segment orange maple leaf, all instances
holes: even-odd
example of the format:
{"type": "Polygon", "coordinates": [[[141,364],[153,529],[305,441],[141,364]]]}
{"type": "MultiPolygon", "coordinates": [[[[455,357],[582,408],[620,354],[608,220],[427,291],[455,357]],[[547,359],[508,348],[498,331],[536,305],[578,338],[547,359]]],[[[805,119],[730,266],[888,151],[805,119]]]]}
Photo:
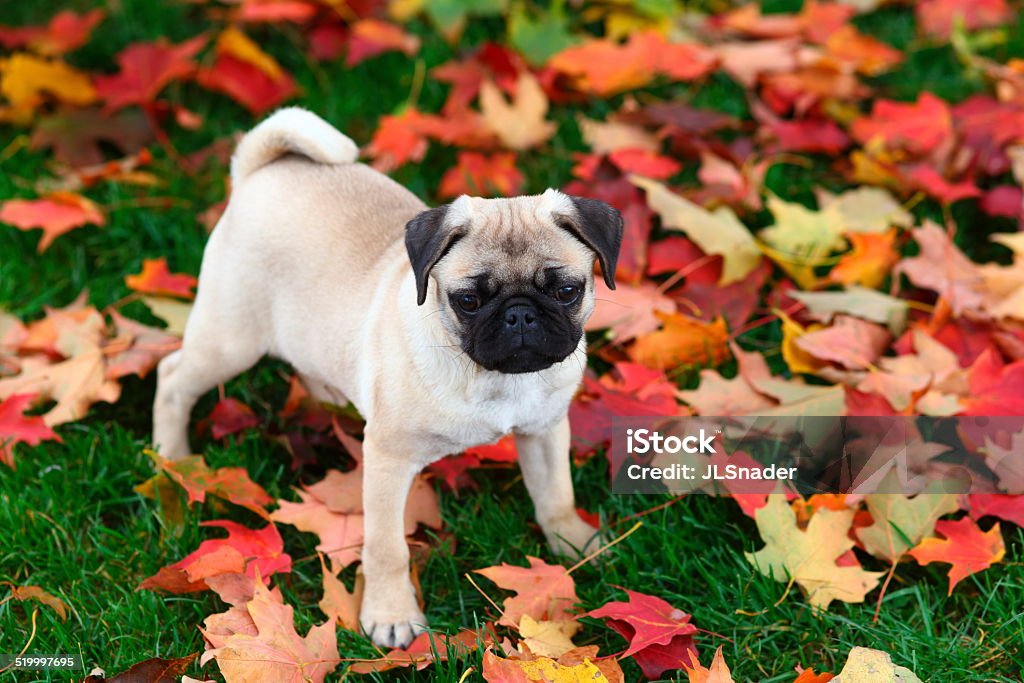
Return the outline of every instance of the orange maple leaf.
{"type": "Polygon", "coordinates": [[[516,155],[512,152],[495,153],[489,156],[478,152],[463,151],[458,153],[456,166],[448,170],[442,178],[438,193],[443,197],[456,197],[463,194],[478,196],[510,196],[518,194],[524,181],[523,175],[516,166],[516,155]]]}
{"type": "Polygon", "coordinates": [[[498,623],[516,628],[524,614],[538,620],[558,621],[575,619],[572,611],[579,600],[576,593],[574,581],[565,568],[559,565],[549,565],[542,560],[527,556],[530,566],[526,568],[502,563],[501,565],[473,571],[493,581],[500,587],[513,591],[518,595],[503,600],[504,611],[498,623]]]}
{"type": "Polygon", "coordinates": [[[997,522],[988,532],[984,532],[968,517],[954,521],[943,520],[936,523],[936,531],[945,538],[927,538],[907,553],[924,566],[932,562],[948,563],[952,565],[949,571],[949,595],[960,581],[970,575],[983,570],[1002,560],[1005,554],[1005,546],[1001,532],[1000,526],[997,522]]]}
{"type": "Polygon", "coordinates": [[[329,621],[311,628],[305,637],[299,636],[295,629],[293,608],[280,600],[280,595],[261,585],[256,585],[253,600],[246,603],[243,608],[252,620],[252,631],[233,633],[220,639],[221,646],[206,651],[201,658],[202,665],[215,660],[226,680],[233,681],[263,680],[284,683],[321,683],[340,663],[334,621],[329,621]]]}
{"type": "Polygon", "coordinates": [[[29,200],[8,200],[0,209],[0,221],[11,224],[23,230],[40,228],[44,231],[37,248],[38,252],[42,253],[52,244],[55,239],[72,230],[90,224],[100,226],[104,225],[105,218],[97,205],[84,196],[69,192],[56,192],[41,199],[29,200]]]}
{"type": "Polygon", "coordinates": [[[655,311],[654,315],[663,323],[662,329],[640,337],[627,351],[632,360],[652,368],[664,370],[682,365],[719,365],[730,357],[728,332],[724,319],[718,318],[710,323],[681,314],[655,311]]]}
{"type": "Polygon", "coordinates": [[[154,259],[144,259],[141,273],[125,276],[125,284],[131,289],[141,293],[190,299],[194,298],[194,289],[197,284],[197,278],[191,275],[171,273],[164,257],[154,259]]]}
{"type": "Polygon", "coordinates": [[[391,23],[372,18],[366,18],[358,21],[351,26],[351,31],[346,58],[346,66],[352,67],[367,59],[388,51],[399,51],[410,57],[416,54],[420,46],[419,38],[406,32],[402,28],[391,23]]]}

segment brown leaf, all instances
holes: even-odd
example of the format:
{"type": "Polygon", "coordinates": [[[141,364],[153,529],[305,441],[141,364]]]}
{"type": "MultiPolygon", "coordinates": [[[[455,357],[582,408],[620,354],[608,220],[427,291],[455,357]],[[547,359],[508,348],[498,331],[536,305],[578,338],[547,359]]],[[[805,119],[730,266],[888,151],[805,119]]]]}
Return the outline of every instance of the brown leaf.
{"type": "Polygon", "coordinates": [[[54,114],[40,118],[31,135],[29,145],[31,149],[52,149],[57,160],[72,167],[80,167],[100,164],[106,159],[100,147],[102,142],[115,146],[125,154],[134,154],[154,138],[154,133],[150,121],[141,111],[134,109],[123,110],[112,115],[104,114],[98,106],[84,109],[63,109],[54,114]]]}
{"type": "Polygon", "coordinates": [[[199,653],[195,653],[178,659],[170,659],[152,658],[134,664],[127,670],[112,677],[106,677],[91,675],[85,679],[84,683],[176,683],[199,653]]]}
{"type": "Polygon", "coordinates": [[[65,602],[48,592],[37,586],[11,586],[12,594],[13,598],[19,601],[33,600],[52,608],[63,622],[67,620],[67,606],[65,602]]]}

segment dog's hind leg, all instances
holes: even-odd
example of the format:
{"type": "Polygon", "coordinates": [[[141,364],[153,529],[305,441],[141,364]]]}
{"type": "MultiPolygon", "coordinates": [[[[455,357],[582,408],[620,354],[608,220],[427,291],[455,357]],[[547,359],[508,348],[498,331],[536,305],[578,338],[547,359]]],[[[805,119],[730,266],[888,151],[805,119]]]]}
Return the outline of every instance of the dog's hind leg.
{"type": "Polygon", "coordinates": [[[171,459],[179,459],[192,453],[188,439],[188,426],[191,410],[198,398],[211,389],[253,366],[265,352],[250,327],[232,323],[232,319],[240,323],[239,317],[211,309],[201,294],[190,316],[182,348],[162,360],[158,367],[158,384],[153,409],[153,444],[160,454],[171,459]]]}

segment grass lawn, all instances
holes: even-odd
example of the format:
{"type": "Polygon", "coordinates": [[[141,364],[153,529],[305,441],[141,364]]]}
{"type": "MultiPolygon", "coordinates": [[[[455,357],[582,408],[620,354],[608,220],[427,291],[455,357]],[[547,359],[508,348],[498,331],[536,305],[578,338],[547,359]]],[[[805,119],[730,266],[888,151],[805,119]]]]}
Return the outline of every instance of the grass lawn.
{"type": "MultiPolygon", "coordinates": [[[[948,597],[944,565],[900,567],[874,622],[876,591],[863,606],[834,603],[826,615],[813,614],[799,593],[754,571],[742,554],[762,546],[753,523],[731,500],[691,496],[643,516],[643,526],[596,561],[573,573],[585,609],[624,597],[620,587],[656,595],[694,616],[703,659],[721,645],[737,681],[789,682],[797,664],[837,673],[851,646],[879,648],[932,683],[975,681],[1021,682],[1024,661],[1024,531],[1007,523],[1007,560],[968,578],[948,597]]],[[[32,638],[30,653],[81,653],[88,667],[101,666],[110,675],[148,657],[181,657],[204,648],[197,625],[224,605],[210,592],[176,596],[134,590],[141,580],[192,551],[210,534],[199,522],[225,518],[262,526],[254,514],[211,501],[189,509],[183,531],[166,529],[159,504],[133,491],[154,472],[146,448],[155,378],[125,380],[122,399],[114,405],[97,404],[87,418],[58,430],[64,442],[17,448],[17,470],[0,466],[0,582],[38,585],[60,597],[71,607],[66,623],[42,607],[33,628],[32,603],[0,603],[0,653],[17,653],[32,638]]],[[[110,210],[106,227],[80,229],[37,255],[37,234],[0,226],[0,307],[26,320],[42,315],[45,306],[64,306],[82,292],[100,309],[126,296],[125,275],[139,272],[143,258],[165,256],[175,271],[197,273],[206,235],[196,216],[225,197],[225,168],[216,164],[187,176],[155,145],[155,171],[167,184],[146,189],[107,183],[88,191],[90,197],[110,210]]],[[[514,468],[473,471],[476,488],[441,495],[445,530],[421,577],[431,626],[451,632],[495,619],[494,609],[464,576],[468,571],[505,562],[523,565],[528,554],[553,561],[534,522],[526,490],[514,468]]],[[[289,29],[272,26],[251,31],[297,80],[304,92],[299,100],[365,145],[381,115],[395,112],[414,93],[423,110],[439,111],[448,86],[416,75],[459,54],[424,23],[412,23],[424,46],[415,60],[390,53],[347,69],[341,61],[319,64],[306,59],[289,29]]],[[[877,80],[880,95],[906,100],[926,89],[956,101],[984,87],[964,72],[949,48],[915,47],[911,11],[897,6],[860,19],[861,28],[911,52],[901,68],[877,80]]],[[[131,42],[166,36],[177,42],[199,33],[207,21],[195,7],[169,0],[120,0],[92,39],[68,61],[85,68],[110,69],[112,55],[131,42]]],[[[324,469],[291,470],[288,452],[264,436],[252,431],[235,442],[194,441],[212,467],[243,466],[273,497],[295,499],[291,486],[319,479],[324,469]]],[[[187,103],[206,123],[194,133],[172,126],[174,147],[185,154],[254,124],[254,117],[231,101],[190,84],[175,84],[168,99],[187,103]]],[[[320,574],[314,536],[280,525],[295,570],[274,579],[295,609],[298,631],[322,621],[320,574]]],[[[561,131],[546,149],[519,155],[529,192],[569,181],[570,152],[583,148],[573,120],[579,106],[557,107],[553,113],[561,131]]],[[[666,503],[668,497],[611,495],[604,458],[596,456],[574,472],[579,504],[614,523],[666,503]]],[[[48,156],[27,151],[21,130],[0,126],[0,198],[32,196],[31,183],[47,170],[48,156]]],[[[287,393],[287,367],[268,360],[224,387],[271,424],[287,393]]],[[[746,113],[743,91],[724,76],[716,76],[699,90],[675,85],[658,94],[735,114],[746,113]]],[[[395,177],[428,202],[455,154],[434,147],[422,163],[404,167],[395,177]]],[[[835,184],[816,167],[776,166],[767,178],[769,188],[787,198],[808,197],[812,186],[835,184]]],[[[479,654],[418,672],[402,670],[372,676],[375,680],[459,680],[468,667],[480,668],[479,654]]],[[[55,11],[50,3],[7,3],[0,8],[0,24],[42,23],[55,11]]],[[[624,640],[592,620],[575,642],[600,645],[602,654],[622,651],[624,640]]],[[[341,657],[379,657],[367,639],[339,630],[341,657]]],[[[467,30],[464,49],[502,34],[503,25],[485,20],[467,30]]],[[[0,681],[69,680],[69,675],[7,672],[0,681]]],[[[763,347],[778,345],[777,324],[753,332],[763,347]]],[[[1024,37],[1015,33],[1001,50],[1023,56],[1024,37]]],[[[586,111],[600,118],[621,102],[592,103],[586,111]]],[[[201,401],[194,415],[207,415],[216,400],[215,391],[201,401]]],[[[641,678],[635,663],[624,660],[627,681],[641,678]]],[[[125,312],[152,323],[141,303],[125,312]]],[[[92,2],[67,0],[63,5],[86,10],[92,2]]],[[[502,593],[482,580],[492,598],[502,593]]],[[[625,532],[632,520],[614,527],[625,532]]]]}

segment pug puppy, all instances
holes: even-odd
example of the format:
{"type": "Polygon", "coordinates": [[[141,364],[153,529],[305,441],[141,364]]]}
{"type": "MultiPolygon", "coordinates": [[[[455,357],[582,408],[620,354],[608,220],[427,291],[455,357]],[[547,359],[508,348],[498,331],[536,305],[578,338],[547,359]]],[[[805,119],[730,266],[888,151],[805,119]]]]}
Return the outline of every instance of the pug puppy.
{"type": "Polygon", "coordinates": [[[568,196],[551,188],[540,195],[491,200],[462,196],[447,205],[429,209],[415,196],[383,174],[357,162],[358,148],[350,139],[309,111],[295,108],[277,111],[245,136],[231,159],[232,198],[206,245],[196,298],[180,349],[160,362],[154,409],[154,445],[169,459],[191,454],[187,433],[190,411],[198,397],[270,355],[290,362],[316,398],[341,405],[350,399],[366,420],[364,447],[365,540],[361,555],[366,584],[359,621],[375,645],[405,647],[427,625],[411,584],[403,518],[407,494],[417,472],[443,456],[514,434],[524,480],[549,545],[556,554],[580,553],[596,540],[596,531],[577,517],[570,474],[568,409],[586,366],[583,326],[594,307],[594,262],[599,261],[605,282],[611,287],[623,230],[620,214],[604,202],[568,196]]]}

